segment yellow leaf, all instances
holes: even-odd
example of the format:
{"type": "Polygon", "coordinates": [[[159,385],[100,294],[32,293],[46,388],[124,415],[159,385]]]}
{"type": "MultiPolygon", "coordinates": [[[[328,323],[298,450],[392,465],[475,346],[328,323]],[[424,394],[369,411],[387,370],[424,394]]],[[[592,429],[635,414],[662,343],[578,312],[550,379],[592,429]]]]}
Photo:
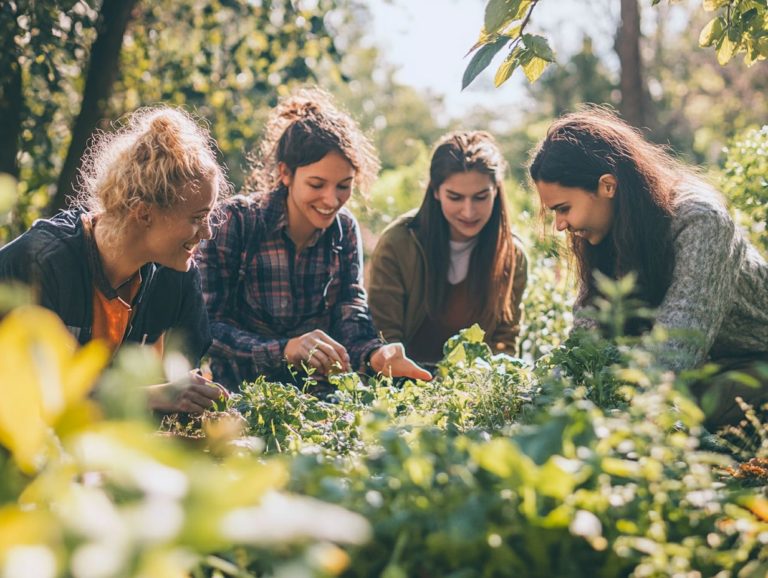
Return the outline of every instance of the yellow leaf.
{"type": "Polygon", "coordinates": [[[717,50],[717,58],[718,62],[721,66],[725,66],[730,60],[736,52],[738,46],[735,42],[731,41],[727,34],[722,37],[722,41],[717,50]]]}
{"type": "Polygon", "coordinates": [[[501,478],[508,478],[513,477],[524,482],[530,481],[537,476],[539,471],[535,463],[527,456],[510,440],[498,438],[474,447],[471,451],[472,458],[484,469],[501,478]]]}
{"type": "Polygon", "coordinates": [[[494,84],[497,88],[507,80],[518,65],[517,54],[517,50],[513,50],[504,60],[497,70],[494,79],[494,84]]]}
{"type": "Polygon", "coordinates": [[[601,466],[604,472],[612,476],[627,478],[635,478],[640,477],[641,472],[641,468],[639,463],[635,461],[607,457],[602,460],[601,466]]]}
{"type": "Polygon", "coordinates": [[[478,325],[480,324],[475,323],[470,327],[461,332],[463,336],[469,343],[483,343],[485,335],[484,330],[478,325]]]}
{"type": "Polygon", "coordinates": [[[447,363],[455,365],[466,361],[466,353],[463,344],[460,344],[454,348],[445,358],[447,363]]]}
{"type": "Polygon", "coordinates": [[[523,70],[529,82],[532,83],[538,80],[548,64],[546,60],[538,57],[533,57],[530,61],[522,65],[523,70]]]}
{"type": "Polygon", "coordinates": [[[745,502],[746,507],[758,518],[763,521],[768,521],[768,500],[760,496],[750,496],[745,502]]]}
{"type": "Polygon", "coordinates": [[[14,505],[6,505],[0,509],[0,559],[10,549],[16,546],[51,543],[55,536],[55,525],[51,519],[51,515],[41,510],[23,510],[14,505]]]}
{"type": "Polygon", "coordinates": [[[68,461],[56,462],[56,467],[48,467],[25,487],[18,499],[18,503],[24,507],[37,506],[47,507],[51,502],[65,494],[80,472],[79,468],[74,462],[68,461]]]}
{"type": "Polygon", "coordinates": [[[0,367],[2,371],[0,386],[3,402],[0,406],[0,443],[11,451],[20,469],[28,473],[34,471],[39,463],[47,440],[51,438],[50,428],[68,407],[84,398],[108,359],[108,349],[96,341],[78,350],[77,343],[56,315],[47,309],[35,306],[24,306],[11,311],[0,324],[0,367]]]}
{"type": "Polygon", "coordinates": [[[14,177],[5,173],[0,173],[0,217],[3,217],[15,204],[17,197],[17,183],[14,177]]]}
{"type": "Polygon", "coordinates": [[[711,20],[702,30],[699,37],[699,46],[706,47],[712,45],[722,35],[725,22],[721,17],[716,17],[711,20]]]}
{"type": "Polygon", "coordinates": [[[428,487],[431,481],[434,471],[433,465],[426,458],[411,456],[406,459],[403,465],[409,476],[415,485],[428,487]]]}

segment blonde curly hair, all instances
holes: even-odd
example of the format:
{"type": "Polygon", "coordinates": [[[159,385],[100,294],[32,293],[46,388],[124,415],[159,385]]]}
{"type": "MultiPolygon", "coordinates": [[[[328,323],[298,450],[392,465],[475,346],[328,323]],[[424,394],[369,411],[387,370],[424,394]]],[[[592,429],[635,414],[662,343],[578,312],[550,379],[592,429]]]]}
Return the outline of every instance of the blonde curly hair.
{"type": "Polygon", "coordinates": [[[330,94],[316,87],[306,87],[298,90],[280,102],[269,116],[261,143],[255,155],[251,157],[253,167],[246,183],[246,190],[257,193],[268,193],[280,185],[279,163],[284,163],[292,174],[297,168],[318,162],[329,152],[336,151],[343,155],[355,170],[354,185],[363,193],[367,192],[377,177],[380,167],[380,162],[375,148],[350,115],[337,107],[330,94]]]}
{"type": "Polygon", "coordinates": [[[201,179],[214,178],[220,199],[226,196],[230,188],[223,166],[216,159],[217,146],[206,128],[202,127],[190,114],[180,109],[163,106],[140,108],[116,124],[117,130],[111,133],[99,131],[86,152],[78,178],[78,193],[76,205],[91,213],[111,217],[118,225],[139,203],[154,204],[164,208],[171,208],[185,199],[190,184],[198,187],[201,179]]]}

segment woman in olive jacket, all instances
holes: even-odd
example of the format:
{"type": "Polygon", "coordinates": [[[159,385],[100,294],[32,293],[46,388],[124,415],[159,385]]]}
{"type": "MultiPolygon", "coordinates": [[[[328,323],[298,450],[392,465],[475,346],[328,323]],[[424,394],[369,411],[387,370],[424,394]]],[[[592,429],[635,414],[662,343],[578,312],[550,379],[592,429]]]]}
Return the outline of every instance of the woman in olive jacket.
{"type": "Polygon", "coordinates": [[[421,208],[401,216],[384,231],[372,256],[370,282],[370,306],[375,324],[386,340],[403,341],[410,357],[425,364],[440,361],[445,341],[460,330],[477,322],[485,332],[487,342],[494,351],[515,354],[522,310],[521,303],[527,280],[527,260],[520,240],[512,234],[508,219],[508,210],[502,182],[506,164],[493,138],[484,131],[463,131],[448,134],[439,141],[431,160],[430,179],[421,208]]]}

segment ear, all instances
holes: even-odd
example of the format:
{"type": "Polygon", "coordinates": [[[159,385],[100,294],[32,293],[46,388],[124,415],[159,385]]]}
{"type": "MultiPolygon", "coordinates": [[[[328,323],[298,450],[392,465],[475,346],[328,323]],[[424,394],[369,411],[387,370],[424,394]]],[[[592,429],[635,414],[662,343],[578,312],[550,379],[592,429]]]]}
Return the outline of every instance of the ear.
{"type": "Polygon", "coordinates": [[[605,198],[614,198],[617,188],[617,183],[616,179],[613,175],[609,174],[604,174],[599,178],[598,185],[598,196],[601,196],[605,198]]]}
{"type": "Polygon", "coordinates": [[[278,162],[278,169],[280,180],[285,187],[290,187],[293,179],[293,174],[285,162],[278,162]]]}
{"type": "Polygon", "coordinates": [[[134,217],[140,226],[148,228],[151,226],[153,218],[153,211],[148,203],[141,202],[136,205],[132,212],[134,217]]]}

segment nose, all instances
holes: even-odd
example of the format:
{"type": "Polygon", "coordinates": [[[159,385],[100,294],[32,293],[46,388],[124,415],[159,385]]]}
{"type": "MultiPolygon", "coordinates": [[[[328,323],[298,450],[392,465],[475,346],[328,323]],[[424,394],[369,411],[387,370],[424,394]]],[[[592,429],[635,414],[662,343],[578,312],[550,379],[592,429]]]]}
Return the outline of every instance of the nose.
{"type": "Polygon", "coordinates": [[[466,219],[469,220],[473,217],[473,208],[472,199],[467,198],[462,202],[461,209],[461,216],[466,219]]]}
{"type": "Polygon", "coordinates": [[[213,238],[212,224],[209,216],[204,222],[198,231],[198,237],[202,240],[209,240],[213,238]]]}
{"type": "Polygon", "coordinates": [[[562,216],[556,215],[555,218],[555,222],[556,230],[558,231],[562,231],[568,228],[568,224],[566,219],[562,216]]]}

